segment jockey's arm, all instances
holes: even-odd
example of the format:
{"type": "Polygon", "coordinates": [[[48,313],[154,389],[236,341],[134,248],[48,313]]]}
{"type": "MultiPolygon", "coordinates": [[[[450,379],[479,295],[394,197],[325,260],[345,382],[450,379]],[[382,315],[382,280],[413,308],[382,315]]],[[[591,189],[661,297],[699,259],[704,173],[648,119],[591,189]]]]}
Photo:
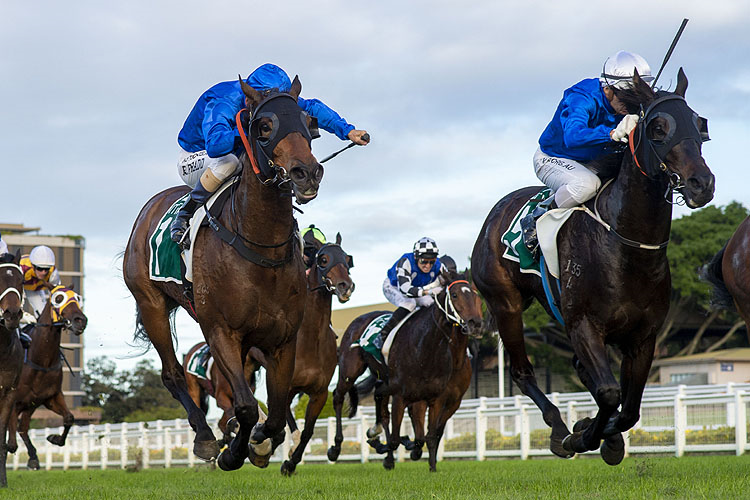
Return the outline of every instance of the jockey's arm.
{"type": "Polygon", "coordinates": [[[205,110],[202,128],[207,152],[209,157],[216,158],[227,155],[233,151],[237,144],[236,142],[239,137],[235,125],[235,117],[237,110],[234,104],[223,99],[217,99],[207,104],[205,110]]]}
{"type": "Polygon", "coordinates": [[[396,270],[398,284],[398,288],[405,296],[412,298],[422,297],[426,294],[425,290],[421,287],[412,286],[411,271],[411,265],[408,259],[403,258],[399,263],[396,270]]]}
{"type": "Polygon", "coordinates": [[[317,118],[319,127],[337,136],[342,140],[352,140],[355,142],[354,137],[361,139],[365,132],[360,130],[361,134],[352,134],[355,136],[350,138],[349,134],[355,131],[355,127],[349,123],[337,113],[321,101],[317,99],[306,99],[299,97],[298,102],[299,106],[310,115],[317,118]]]}
{"type": "Polygon", "coordinates": [[[563,109],[560,115],[560,120],[563,130],[563,137],[565,144],[568,148],[585,147],[597,144],[609,143],[612,140],[610,136],[612,128],[605,125],[598,125],[592,128],[589,124],[592,118],[596,113],[596,103],[591,99],[579,94],[573,94],[568,96],[565,100],[563,109]]]}

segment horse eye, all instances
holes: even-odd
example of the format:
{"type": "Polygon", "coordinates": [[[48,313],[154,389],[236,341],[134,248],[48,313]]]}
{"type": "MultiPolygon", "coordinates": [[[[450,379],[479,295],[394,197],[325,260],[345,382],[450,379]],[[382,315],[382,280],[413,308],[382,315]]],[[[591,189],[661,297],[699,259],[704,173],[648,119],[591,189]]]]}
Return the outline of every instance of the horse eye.
{"type": "Polygon", "coordinates": [[[64,301],[64,297],[62,295],[58,295],[52,299],[55,305],[60,305],[64,301]]]}
{"type": "Polygon", "coordinates": [[[265,123],[261,123],[260,127],[259,127],[261,132],[264,133],[270,133],[271,131],[271,126],[265,123]]]}
{"type": "Polygon", "coordinates": [[[327,257],[320,257],[319,259],[319,263],[322,267],[323,266],[327,265],[328,261],[327,257]]]}
{"type": "Polygon", "coordinates": [[[454,291],[452,294],[451,292],[451,297],[453,298],[457,298],[458,296],[454,291]]]}

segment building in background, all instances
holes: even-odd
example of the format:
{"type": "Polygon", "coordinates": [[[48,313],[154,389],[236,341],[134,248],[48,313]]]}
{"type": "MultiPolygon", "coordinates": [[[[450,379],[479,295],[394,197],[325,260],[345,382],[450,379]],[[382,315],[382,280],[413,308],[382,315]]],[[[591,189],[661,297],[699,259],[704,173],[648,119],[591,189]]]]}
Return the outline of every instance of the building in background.
{"type": "MultiPolygon", "coordinates": [[[[72,285],[75,291],[83,297],[83,309],[85,314],[84,261],[85,240],[81,235],[47,235],[39,234],[40,228],[25,227],[21,224],[0,223],[0,234],[13,254],[19,248],[22,254],[28,254],[34,246],[46,245],[54,251],[56,259],[56,265],[63,285],[68,286],[72,285]]],[[[65,356],[72,369],[74,376],[67,367],[63,365],[63,391],[66,402],[78,421],[87,420],[88,413],[84,415],[74,410],[81,405],[81,398],[84,394],[81,390],[81,381],[83,365],[84,334],[78,336],[66,330],[62,332],[61,345],[65,356]]],[[[39,410],[34,414],[34,418],[45,418],[46,414],[53,415],[49,410],[39,410]]]]}

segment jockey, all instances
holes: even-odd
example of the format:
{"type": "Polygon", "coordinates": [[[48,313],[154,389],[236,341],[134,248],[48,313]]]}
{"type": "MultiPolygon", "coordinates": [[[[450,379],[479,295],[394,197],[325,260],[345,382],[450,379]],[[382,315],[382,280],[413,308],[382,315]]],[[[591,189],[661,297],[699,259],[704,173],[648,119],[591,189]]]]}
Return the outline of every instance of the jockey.
{"type": "Polygon", "coordinates": [[[303,243],[303,258],[306,269],[310,269],[313,265],[315,256],[319,248],[326,244],[326,237],[313,223],[308,227],[303,229],[301,232],[303,243]]]}
{"type": "Polygon", "coordinates": [[[554,190],[554,196],[539,204],[533,211],[521,220],[524,244],[535,255],[538,248],[536,229],[536,220],[548,210],[556,208],[571,208],[584,203],[595,195],[601,184],[599,177],[585,166],[586,163],[609,152],[616,143],[627,143],[629,135],[638,122],[638,115],[628,115],[623,103],[617,98],[619,92],[632,86],[635,69],[646,83],[653,81],[650,66],[640,55],[625,51],[620,51],[606,60],[600,77],[582,80],[565,91],[553,117],[539,139],[539,147],[534,156],[533,161],[536,175],[545,185],[554,190]]]}
{"type": "Polygon", "coordinates": [[[34,316],[25,313],[22,322],[30,323],[40,316],[50,296],[50,291],[61,283],[59,274],[55,267],[55,255],[49,247],[42,245],[33,248],[29,254],[21,257],[20,266],[24,275],[23,286],[28,304],[31,308],[34,316]]]}
{"type": "Polygon", "coordinates": [[[0,255],[7,253],[9,253],[9,250],[7,245],[1,238],[1,234],[0,236],[0,255]]]}
{"type": "MultiPolygon", "coordinates": [[[[188,221],[199,205],[204,204],[223,182],[234,173],[239,165],[238,158],[243,148],[236,126],[236,115],[240,109],[247,106],[246,98],[238,81],[229,81],[216,84],[203,93],[188,116],[178,136],[180,151],[178,162],[178,172],[185,183],[193,189],[188,200],[182,208],[170,228],[172,240],[180,242],[188,226],[188,221]]],[[[360,145],[365,145],[369,142],[364,138],[366,131],[358,130],[320,100],[298,98],[298,105],[312,117],[317,118],[319,126],[343,140],[349,140],[360,145]]],[[[268,63],[259,67],[248,76],[246,83],[259,92],[277,89],[282,92],[289,92],[292,82],[286,73],[278,66],[268,63]]]]}
{"type": "Polygon", "coordinates": [[[398,307],[389,320],[383,327],[380,333],[381,342],[384,343],[391,330],[412,311],[418,306],[427,307],[434,302],[433,296],[439,294],[442,289],[439,279],[441,268],[441,261],[437,258],[439,251],[436,243],[432,238],[422,237],[414,245],[412,253],[405,253],[399,259],[387,272],[387,276],[383,284],[383,292],[388,301],[398,307]]]}

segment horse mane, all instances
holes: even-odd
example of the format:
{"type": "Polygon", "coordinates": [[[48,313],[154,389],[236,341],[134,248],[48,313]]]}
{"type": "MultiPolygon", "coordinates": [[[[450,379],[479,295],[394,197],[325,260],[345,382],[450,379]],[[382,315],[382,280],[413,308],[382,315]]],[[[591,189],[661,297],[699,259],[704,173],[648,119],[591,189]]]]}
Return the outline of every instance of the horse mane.
{"type": "Polygon", "coordinates": [[[13,263],[15,259],[14,255],[10,253],[2,253],[4,254],[0,254],[0,263],[13,263]]]}

